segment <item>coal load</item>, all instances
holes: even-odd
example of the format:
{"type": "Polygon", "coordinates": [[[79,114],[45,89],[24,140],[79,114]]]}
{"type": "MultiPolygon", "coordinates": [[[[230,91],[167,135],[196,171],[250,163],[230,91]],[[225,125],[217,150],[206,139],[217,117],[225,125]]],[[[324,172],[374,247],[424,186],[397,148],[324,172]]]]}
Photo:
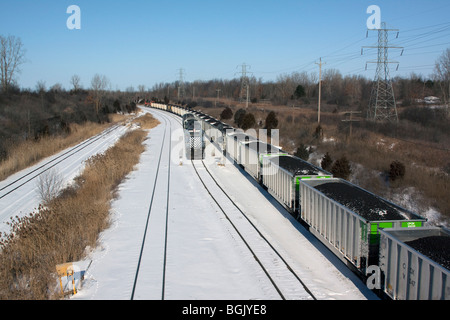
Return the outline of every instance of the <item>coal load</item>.
{"type": "Polygon", "coordinates": [[[247,144],[248,148],[255,150],[262,153],[272,153],[279,152],[280,150],[280,149],[272,145],[258,141],[254,141],[247,144]]]}
{"type": "Polygon", "coordinates": [[[417,251],[449,270],[450,270],[450,236],[429,236],[406,242],[404,243],[408,245],[417,251]]]}
{"type": "Polygon", "coordinates": [[[279,165],[282,169],[283,168],[288,171],[294,175],[300,175],[304,176],[309,175],[319,175],[320,171],[317,168],[310,164],[297,158],[292,157],[288,156],[280,156],[279,158],[278,156],[279,165]]]}
{"type": "Polygon", "coordinates": [[[315,188],[319,191],[323,193],[328,197],[332,199],[351,210],[365,219],[370,221],[389,220],[405,220],[406,218],[394,207],[387,202],[359,188],[350,185],[346,183],[336,182],[317,185],[315,188]]]}

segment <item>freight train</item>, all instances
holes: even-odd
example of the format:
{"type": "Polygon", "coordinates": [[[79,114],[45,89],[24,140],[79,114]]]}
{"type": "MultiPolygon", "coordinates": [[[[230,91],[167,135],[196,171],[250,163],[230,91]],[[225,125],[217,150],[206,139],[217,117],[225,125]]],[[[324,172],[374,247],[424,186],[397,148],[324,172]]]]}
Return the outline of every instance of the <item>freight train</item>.
{"type": "MultiPolygon", "coordinates": [[[[203,141],[207,139],[213,143],[232,161],[242,168],[265,189],[292,215],[349,267],[365,281],[368,287],[384,298],[404,300],[450,300],[450,230],[442,227],[425,227],[426,219],[420,216],[347,181],[336,177],[321,168],[289,154],[277,146],[272,145],[240,130],[234,128],[204,113],[175,105],[148,102],[148,106],[174,113],[183,118],[183,126],[187,128],[187,119],[196,120],[197,129],[202,131],[202,159],[204,155],[203,141]]],[[[191,144],[185,146],[192,148],[191,144]]]]}

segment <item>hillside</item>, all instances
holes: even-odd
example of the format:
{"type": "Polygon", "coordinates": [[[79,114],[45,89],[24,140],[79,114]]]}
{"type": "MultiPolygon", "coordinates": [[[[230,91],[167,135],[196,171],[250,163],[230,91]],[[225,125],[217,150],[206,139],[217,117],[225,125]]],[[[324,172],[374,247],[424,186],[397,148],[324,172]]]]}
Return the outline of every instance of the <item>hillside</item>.
{"type": "MultiPolygon", "coordinates": [[[[322,159],[327,151],[334,161],[344,156],[350,161],[351,173],[348,180],[428,218],[431,224],[448,224],[450,217],[450,201],[448,194],[450,183],[450,134],[449,119],[444,108],[416,105],[399,108],[399,124],[379,124],[367,121],[361,116],[354,114],[352,124],[350,137],[350,122],[344,121],[349,119],[336,105],[328,104],[322,105],[321,116],[322,137],[317,135],[317,105],[305,105],[299,107],[278,106],[258,103],[249,105],[247,112],[254,114],[256,121],[255,129],[262,129],[265,125],[265,119],[271,110],[277,115],[281,146],[287,151],[294,154],[301,145],[306,146],[309,152],[308,160],[320,166],[322,159]],[[390,166],[395,160],[405,166],[405,175],[397,179],[389,177],[390,166]]],[[[199,105],[195,108],[218,118],[226,106],[230,107],[234,114],[239,108],[245,108],[245,104],[239,104],[233,101],[222,99],[220,107],[205,108],[199,105]]],[[[232,118],[224,121],[236,127],[232,118]]]]}
{"type": "Polygon", "coordinates": [[[51,89],[47,91],[43,90],[38,91],[18,90],[0,94],[0,181],[9,175],[61,150],[84,140],[104,130],[111,122],[120,121],[121,117],[116,114],[134,111],[135,105],[124,103],[133,100],[128,95],[114,92],[105,92],[102,101],[102,107],[97,114],[94,107],[91,93],[85,90],[69,91],[51,89]]]}

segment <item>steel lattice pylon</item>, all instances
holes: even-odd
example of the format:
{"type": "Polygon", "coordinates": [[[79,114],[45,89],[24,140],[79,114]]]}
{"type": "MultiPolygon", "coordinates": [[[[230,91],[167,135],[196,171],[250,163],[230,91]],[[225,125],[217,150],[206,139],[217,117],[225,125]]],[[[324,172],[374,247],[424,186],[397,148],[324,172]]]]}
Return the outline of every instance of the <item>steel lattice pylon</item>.
{"type": "Polygon", "coordinates": [[[393,48],[403,48],[401,47],[388,46],[388,35],[389,31],[399,31],[396,29],[386,29],[385,23],[383,22],[380,29],[373,29],[378,31],[378,46],[365,46],[365,48],[377,48],[378,56],[376,61],[367,61],[370,63],[377,63],[377,67],[372,89],[368,110],[367,117],[372,120],[377,121],[383,121],[398,122],[398,117],[394,92],[389,73],[389,63],[399,63],[394,61],[389,61],[388,56],[388,49],[393,48]]]}
{"type": "Polygon", "coordinates": [[[239,97],[239,101],[241,102],[245,101],[246,103],[246,107],[248,107],[249,95],[249,79],[247,75],[247,73],[251,73],[246,69],[251,67],[250,66],[245,64],[245,63],[241,65],[242,69],[241,73],[240,71],[241,77],[241,88],[239,97]]]}
{"type": "Polygon", "coordinates": [[[178,93],[178,99],[180,100],[184,99],[186,95],[184,83],[184,79],[183,75],[184,69],[181,68],[177,71],[179,71],[179,76],[178,93]]]}

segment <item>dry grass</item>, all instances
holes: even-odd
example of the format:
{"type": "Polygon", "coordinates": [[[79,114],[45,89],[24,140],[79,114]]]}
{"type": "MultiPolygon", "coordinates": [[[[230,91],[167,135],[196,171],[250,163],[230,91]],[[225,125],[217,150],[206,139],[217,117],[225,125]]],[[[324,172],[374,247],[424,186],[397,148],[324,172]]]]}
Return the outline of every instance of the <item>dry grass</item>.
{"type": "Polygon", "coordinates": [[[159,121],[152,116],[151,114],[147,113],[135,119],[134,122],[135,123],[145,130],[146,129],[150,129],[154,127],[158,124],[159,124],[159,121]]]}
{"type": "Polygon", "coordinates": [[[148,132],[144,130],[133,130],[122,137],[116,145],[103,154],[94,156],[88,160],[84,172],[76,180],[76,185],[63,191],[61,195],[49,202],[48,207],[42,207],[35,213],[23,218],[11,220],[11,233],[0,238],[0,299],[56,299],[61,298],[56,281],[55,266],[62,263],[81,260],[86,246],[95,246],[100,232],[108,227],[110,203],[114,196],[114,191],[118,185],[133,168],[138,163],[140,155],[145,149],[143,142],[146,138],[148,132]]]}
{"type": "Polygon", "coordinates": [[[10,175],[34,164],[43,159],[69,147],[73,146],[101,132],[111,125],[124,121],[128,116],[116,114],[114,115],[110,115],[110,123],[105,124],[101,124],[89,122],[82,124],[70,124],[70,134],[58,136],[43,137],[37,141],[31,140],[27,140],[11,148],[8,158],[1,162],[0,163],[0,181],[4,180],[10,175]]]}
{"type": "MultiPolygon", "coordinates": [[[[354,177],[360,186],[384,197],[389,198],[397,193],[402,193],[406,189],[412,187],[419,193],[421,200],[417,199],[418,210],[426,210],[431,207],[442,213],[444,219],[450,219],[450,200],[448,196],[448,190],[450,190],[450,176],[442,170],[449,160],[449,153],[432,144],[427,144],[422,141],[409,142],[389,137],[362,129],[354,130],[354,134],[351,140],[346,142],[346,135],[335,131],[332,135],[338,142],[325,143],[318,146],[319,153],[329,152],[334,159],[344,155],[353,163],[364,166],[364,172],[360,172],[354,177]],[[389,182],[387,175],[390,165],[394,161],[399,161],[405,165],[406,171],[404,178],[389,182]]],[[[332,130],[328,129],[326,133],[331,134],[332,130]]],[[[424,215],[424,211],[416,213],[424,215]]]]}
{"type": "MultiPolygon", "coordinates": [[[[353,128],[352,139],[348,139],[349,126],[344,127],[342,120],[346,118],[338,113],[333,113],[334,106],[323,105],[321,116],[321,124],[325,138],[333,138],[332,142],[322,143],[313,137],[317,123],[317,109],[313,106],[297,108],[259,104],[251,104],[247,111],[253,113],[258,120],[264,121],[269,111],[275,111],[279,121],[280,143],[284,150],[293,153],[300,144],[312,145],[316,148],[317,154],[324,154],[328,151],[335,160],[345,155],[354,166],[364,168],[352,176],[357,184],[379,195],[389,198],[396,193],[401,193],[406,189],[412,187],[420,194],[420,205],[423,210],[433,207],[443,215],[446,219],[450,220],[450,199],[448,195],[450,188],[450,176],[442,170],[450,161],[449,143],[448,134],[441,133],[440,139],[433,139],[433,133],[437,135],[435,128],[426,128],[416,124],[403,123],[399,135],[405,134],[409,138],[403,139],[396,139],[389,136],[364,127],[358,128],[355,124],[353,128]],[[384,172],[388,170],[392,161],[401,161],[406,167],[406,173],[404,178],[394,182],[389,182],[384,179],[384,172]]],[[[218,118],[223,108],[206,108],[202,111],[218,118]]],[[[222,101],[235,112],[243,106],[230,101],[222,101]]],[[[234,121],[232,119],[225,121],[234,126],[234,121]]]]}

